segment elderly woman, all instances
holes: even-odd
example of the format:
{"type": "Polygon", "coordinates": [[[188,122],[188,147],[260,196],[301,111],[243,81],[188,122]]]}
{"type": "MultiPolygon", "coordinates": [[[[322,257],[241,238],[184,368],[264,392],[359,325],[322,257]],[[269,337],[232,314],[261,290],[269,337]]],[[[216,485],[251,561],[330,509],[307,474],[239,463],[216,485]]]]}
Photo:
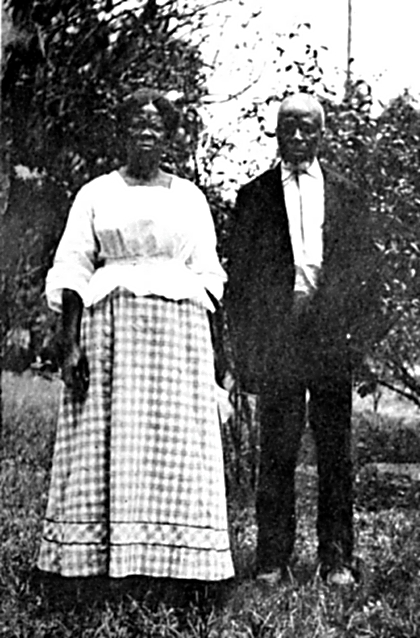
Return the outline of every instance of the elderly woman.
{"type": "Polygon", "coordinates": [[[136,575],[204,581],[222,581],[234,575],[228,538],[222,453],[217,414],[213,357],[207,312],[214,309],[212,300],[221,298],[225,276],[217,257],[214,225],[205,197],[194,184],[160,169],[161,154],[178,126],[178,112],[158,91],[139,90],[125,104],[122,112],[128,157],[125,165],[86,184],[77,194],[45,286],[50,308],[62,313],[64,351],[62,369],[64,387],[61,402],[48,503],[38,563],[39,570],[69,577],[104,575],[114,578],[136,575]]]}

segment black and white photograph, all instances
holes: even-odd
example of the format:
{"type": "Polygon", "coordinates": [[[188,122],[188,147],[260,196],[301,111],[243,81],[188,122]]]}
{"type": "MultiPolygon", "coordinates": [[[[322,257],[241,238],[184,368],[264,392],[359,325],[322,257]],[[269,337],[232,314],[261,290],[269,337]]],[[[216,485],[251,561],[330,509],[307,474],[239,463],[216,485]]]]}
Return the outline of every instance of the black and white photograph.
{"type": "Polygon", "coordinates": [[[420,55],[420,5],[411,0],[383,4],[377,0],[84,0],[1,0],[0,187],[0,638],[420,638],[420,77],[415,68],[420,55]]]}

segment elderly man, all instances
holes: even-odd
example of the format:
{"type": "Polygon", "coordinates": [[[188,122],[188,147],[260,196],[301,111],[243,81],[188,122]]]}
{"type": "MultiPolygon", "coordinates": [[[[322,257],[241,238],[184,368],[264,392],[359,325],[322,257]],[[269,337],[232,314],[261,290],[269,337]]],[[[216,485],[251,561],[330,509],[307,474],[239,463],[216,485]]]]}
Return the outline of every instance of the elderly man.
{"type": "Polygon", "coordinates": [[[257,550],[257,572],[260,579],[270,583],[276,582],[287,572],[294,545],[296,521],[294,477],[301,436],[307,420],[312,428],[317,449],[319,485],[317,533],[321,577],[331,584],[350,585],[355,581],[353,551],[351,438],[352,367],[361,354],[373,297],[371,277],[371,251],[366,210],[360,193],[348,180],[321,166],[317,156],[324,129],[324,112],[318,101],[308,94],[296,94],[283,99],[278,114],[277,134],[280,163],[241,188],[238,195],[233,227],[228,241],[229,281],[226,301],[232,336],[236,373],[243,390],[259,394],[261,433],[260,469],[256,503],[258,529],[257,550]]]}

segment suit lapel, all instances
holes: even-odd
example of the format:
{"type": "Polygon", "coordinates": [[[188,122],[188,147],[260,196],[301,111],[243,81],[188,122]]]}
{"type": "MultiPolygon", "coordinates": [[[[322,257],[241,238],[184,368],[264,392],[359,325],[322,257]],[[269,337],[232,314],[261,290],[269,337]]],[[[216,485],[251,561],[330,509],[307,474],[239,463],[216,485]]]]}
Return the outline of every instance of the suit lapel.
{"type": "Polygon", "coordinates": [[[288,216],[286,206],[283,186],[282,181],[281,165],[279,164],[272,170],[271,179],[271,186],[272,208],[275,213],[276,222],[281,224],[282,232],[284,232],[288,235],[288,239],[291,247],[291,241],[288,216]]]}
{"type": "Polygon", "coordinates": [[[276,211],[276,215],[278,214],[287,221],[287,215],[285,203],[284,193],[282,183],[282,179],[280,163],[269,173],[268,178],[269,187],[268,191],[271,199],[271,208],[276,211]]]}

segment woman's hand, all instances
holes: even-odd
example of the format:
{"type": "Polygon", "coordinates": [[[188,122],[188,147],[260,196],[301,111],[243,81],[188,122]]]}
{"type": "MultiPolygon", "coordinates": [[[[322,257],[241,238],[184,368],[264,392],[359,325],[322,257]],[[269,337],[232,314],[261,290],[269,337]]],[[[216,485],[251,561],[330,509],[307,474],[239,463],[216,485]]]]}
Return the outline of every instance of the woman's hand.
{"type": "Polygon", "coordinates": [[[62,377],[65,384],[73,393],[76,400],[81,401],[85,399],[87,391],[89,387],[89,367],[86,355],[77,343],[74,343],[69,346],[65,346],[62,367],[62,377]]]}
{"type": "Polygon", "coordinates": [[[65,288],[62,293],[63,309],[62,317],[63,341],[62,377],[67,388],[71,389],[75,400],[80,401],[84,401],[89,385],[89,370],[88,361],[84,352],[80,345],[80,330],[83,307],[83,303],[81,298],[77,292],[65,288]]]}

